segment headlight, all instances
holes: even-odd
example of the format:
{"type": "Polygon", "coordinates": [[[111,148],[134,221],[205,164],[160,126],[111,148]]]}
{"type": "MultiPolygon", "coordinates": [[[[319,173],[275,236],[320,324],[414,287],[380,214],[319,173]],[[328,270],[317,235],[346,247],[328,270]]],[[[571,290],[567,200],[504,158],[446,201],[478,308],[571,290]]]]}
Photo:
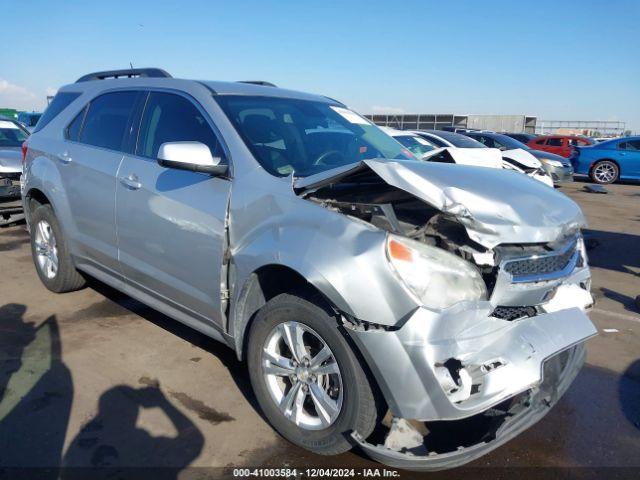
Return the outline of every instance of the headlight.
{"type": "Polygon", "coordinates": [[[387,238],[387,258],[397,274],[406,286],[426,307],[439,309],[448,307],[456,303],[467,300],[484,300],[487,296],[486,286],[477,268],[468,262],[447,251],[412,240],[389,234],[387,238]]]}
{"type": "Polygon", "coordinates": [[[549,166],[556,167],[563,167],[563,165],[561,161],[553,160],[544,158],[540,160],[549,166]]]}

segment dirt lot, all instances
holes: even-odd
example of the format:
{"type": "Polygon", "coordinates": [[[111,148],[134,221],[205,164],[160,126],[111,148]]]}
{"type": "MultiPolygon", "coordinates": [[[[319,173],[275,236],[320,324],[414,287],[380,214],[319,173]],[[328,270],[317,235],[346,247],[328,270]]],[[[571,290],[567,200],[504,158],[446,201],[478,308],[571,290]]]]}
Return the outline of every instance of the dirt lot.
{"type": "MultiPolygon", "coordinates": [[[[96,282],[83,291],[62,295],[51,294],[38,281],[31,259],[28,237],[23,225],[0,229],[0,467],[104,466],[109,465],[175,467],[162,471],[171,478],[184,467],[275,466],[339,466],[380,467],[356,451],[328,459],[304,452],[279,437],[259,414],[251,391],[246,366],[238,362],[231,350],[96,282]]],[[[611,185],[608,196],[583,192],[584,183],[575,183],[562,189],[581,205],[589,220],[588,236],[600,245],[589,251],[593,272],[593,290],[598,302],[590,315],[601,334],[589,342],[587,364],[568,393],[544,420],[516,439],[472,464],[476,467],[525,466],[567,467],[640,466],[640,313],[633,300],[640,292],[640,185],[611,185]]],[[[203,475],[210,470],[190,469],[203,475]]]]}

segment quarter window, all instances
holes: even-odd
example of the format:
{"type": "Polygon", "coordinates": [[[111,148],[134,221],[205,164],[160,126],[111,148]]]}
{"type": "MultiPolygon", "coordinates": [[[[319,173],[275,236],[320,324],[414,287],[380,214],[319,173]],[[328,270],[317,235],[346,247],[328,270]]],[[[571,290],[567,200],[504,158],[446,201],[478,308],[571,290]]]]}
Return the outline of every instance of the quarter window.
{"type": "Polygon", "coordinates": [[[162,144],[167,142],[186,141],[195,141],[200,142],[208,146],[213,156],[222,156],[222,151],[216,136],[204,116],[192,102],[179,95],[161,92],[152,92],[148,99],[143,116],[137,150],[137,155],[155,159],[162,144]]]}
{"type": "Polygon", "coordinates": [[[125,92],[115,92],[102,95],[91,101],[86,114],[79,141],[86,144],[113,150],[123,150],[123,145],[130,117],[133,112],[138,92],[127,91],[125,92]]]}
{"type": "Polygon", "coordinates": [[[80,131],[86,111],[86,106],[74,119],[67,128],[66,133],[66,138],[73,141],[78,141],[79,137],[80,131]]]}

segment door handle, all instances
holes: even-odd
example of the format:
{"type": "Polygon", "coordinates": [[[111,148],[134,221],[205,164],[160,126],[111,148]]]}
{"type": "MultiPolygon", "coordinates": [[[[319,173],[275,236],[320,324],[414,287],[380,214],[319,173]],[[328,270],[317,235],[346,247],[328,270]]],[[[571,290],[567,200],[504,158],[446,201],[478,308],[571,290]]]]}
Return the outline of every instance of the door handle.
{"type": "Polygon", "coordinates": [[[119,180],[124,186],[132,190],[138,190],[142,185],[139,181],[138,177],[134,174],[132,173],[125,177],[120,177],[119,180]]]}
{"type": "Polygon", "coordinates": [[[72,162],[72,158],[71,157],[67,151],[66,151],[61,154],[57,155],[58,160],[62,163],[64,164],[68,164],[72,162]]]}

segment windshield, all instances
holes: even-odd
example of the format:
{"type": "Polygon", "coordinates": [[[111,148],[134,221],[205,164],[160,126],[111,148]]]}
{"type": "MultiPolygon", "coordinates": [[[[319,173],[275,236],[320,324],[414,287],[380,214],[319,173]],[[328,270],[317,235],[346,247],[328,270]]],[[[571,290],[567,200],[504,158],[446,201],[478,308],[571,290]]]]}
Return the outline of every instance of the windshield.
{"type": "Polygon", "coordinates": [[[286,176],[292,174],[302,177],[367,159],[379,158],[388,159],[416,159],[408,150],[363,117],[345,108],[321,102],[275,97],[221,95],[215,97],[217,101],[259,163],[270,173],[277,176],[286,176]]]}
{"type": "Polygon", "coordinates": [[[436,148],[428,142],[423,138],[411,135],[402,135],[400,136],[393,136],[394,139],[399,142],[403,145],[412,153],[418,158],[422,158],[426,154],[436,148]]]}
{"type": "Polygon", "coordinates": [[[0,147],[20,147],[29,135],[23,131],[15,122],[0,120],[0,147]]]}

